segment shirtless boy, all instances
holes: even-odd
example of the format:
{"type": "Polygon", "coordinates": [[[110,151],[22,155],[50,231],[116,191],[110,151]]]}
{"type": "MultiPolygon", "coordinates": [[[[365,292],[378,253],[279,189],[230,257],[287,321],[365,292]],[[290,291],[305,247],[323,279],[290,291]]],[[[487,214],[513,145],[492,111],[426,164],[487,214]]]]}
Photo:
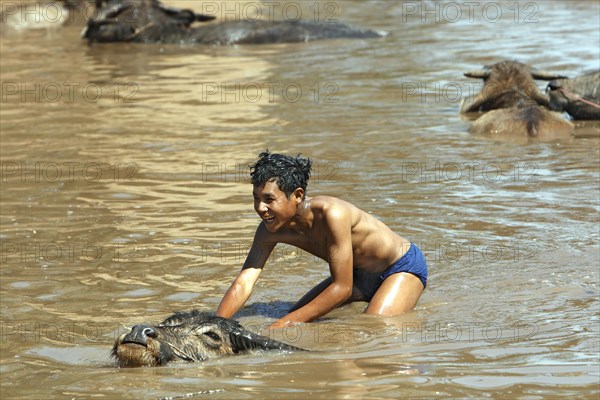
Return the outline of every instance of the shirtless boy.
{"type": "Polygon", "coordinates": [[[366,313],[379,315],[390,316],[406,312],[414,307],[426,286],[427,270],[425,259],[418,247],[393,232],[384,224],[369,214],[349,203],[333,197],[325,196],[306,197],[306,190],[312,162],[307,159],[272,153],[264,152],[259,155],[259,159],[251,168],[251,177],[253,185],[254,209],[262,220],[256,231],[252,245],[241,271],[229,288],[219,306],[216,315],[229,318],[239,311],[248,299],[257,280],[271,252],[277,243],[285,243],[295,246],[328,262],[331,275],[303,296],[292,308],[291,312],[270,326],[276,328],[295,322],[309,322],[325,315],[335,308],[352,301],[369,301],[366,313]]]}

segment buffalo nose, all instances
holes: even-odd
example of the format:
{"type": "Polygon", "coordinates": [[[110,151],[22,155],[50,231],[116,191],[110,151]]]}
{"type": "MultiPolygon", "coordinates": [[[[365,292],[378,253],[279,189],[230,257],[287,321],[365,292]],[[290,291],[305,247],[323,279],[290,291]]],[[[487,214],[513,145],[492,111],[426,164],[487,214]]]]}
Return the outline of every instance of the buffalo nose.
{"type": "Polygon", "coordinates": [[[143,327],[142,330],[142,334],[143,336],[155,338],[157,335],[157,333],[153,328],[149,327],[143,327]]]}
{"type": "Polygon", "coordinates": [[[147,325],[135,325],[127,335],[123,338],[123,342],[129,342],[136,343],[144,345],[147,345],[148,338],[156,338],[158,335],[157,331],[153,328],[147,325]]]}

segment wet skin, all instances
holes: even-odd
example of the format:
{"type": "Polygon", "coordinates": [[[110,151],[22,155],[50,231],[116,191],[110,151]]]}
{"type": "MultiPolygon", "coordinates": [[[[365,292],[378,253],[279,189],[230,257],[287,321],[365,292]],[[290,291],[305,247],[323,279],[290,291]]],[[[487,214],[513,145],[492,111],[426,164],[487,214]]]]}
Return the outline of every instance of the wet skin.
{"type": "MultiPolygon", "coordinates": [[[[217,315],[229,317],[235,314],[247,300],[272,250],[277,243],[285,243],[295,246],[328,262],[331,276],[307,293],[292,309],[290,313],[274,323],[271,327],[280,327],[292,322],[307,322],[317,319],[339,306],[350,301],[364,300],[364,296],[353,284],[353,268],[359,268],[371,273],[382,273],[408,250],[410,242],[394,233],[382,222],[351,204],[336,198],[327,196],[305,197],[303,188],[297,188],[288,198],[274,180],[253,188],[254,209],[262,220],[257,229],[252,246],[242,270],[224,297],[217,311],[217,315]]],[[[394,315],[405,312],[414,307],[424,288],[418,277],[408,273],[397,273],[387,278],[375,294],[366,312],[373,314],[394,315]]]]}

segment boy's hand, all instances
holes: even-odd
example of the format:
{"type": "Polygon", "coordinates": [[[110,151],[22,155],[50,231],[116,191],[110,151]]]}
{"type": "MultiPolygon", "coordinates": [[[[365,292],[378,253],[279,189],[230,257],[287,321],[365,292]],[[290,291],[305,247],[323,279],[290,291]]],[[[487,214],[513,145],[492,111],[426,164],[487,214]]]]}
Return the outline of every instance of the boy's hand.
{"type": "Polygon", "coordinates": [[[281,319],[276,321],[267,328],[268,330],[273,329],[280,329],[291,325],[295,323],[293,321],[283,320],[281,319]]]}

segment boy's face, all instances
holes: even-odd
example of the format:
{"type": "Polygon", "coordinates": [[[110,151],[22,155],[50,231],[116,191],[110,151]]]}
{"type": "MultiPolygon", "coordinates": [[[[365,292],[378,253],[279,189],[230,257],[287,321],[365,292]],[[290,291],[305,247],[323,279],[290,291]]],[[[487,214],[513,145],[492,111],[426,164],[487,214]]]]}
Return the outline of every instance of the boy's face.
{"type": "Polygon", "coordinates": [[[268,231],[275,232],[289,223],[296,214],[297,205],[301,199],[298,198],[296,192],[288,199],[285,193],[281,191],[276,181],[268,181],[259,186],[254,186],[253,192],[254,200],[254,209],[263,221],[268,231]]]}

